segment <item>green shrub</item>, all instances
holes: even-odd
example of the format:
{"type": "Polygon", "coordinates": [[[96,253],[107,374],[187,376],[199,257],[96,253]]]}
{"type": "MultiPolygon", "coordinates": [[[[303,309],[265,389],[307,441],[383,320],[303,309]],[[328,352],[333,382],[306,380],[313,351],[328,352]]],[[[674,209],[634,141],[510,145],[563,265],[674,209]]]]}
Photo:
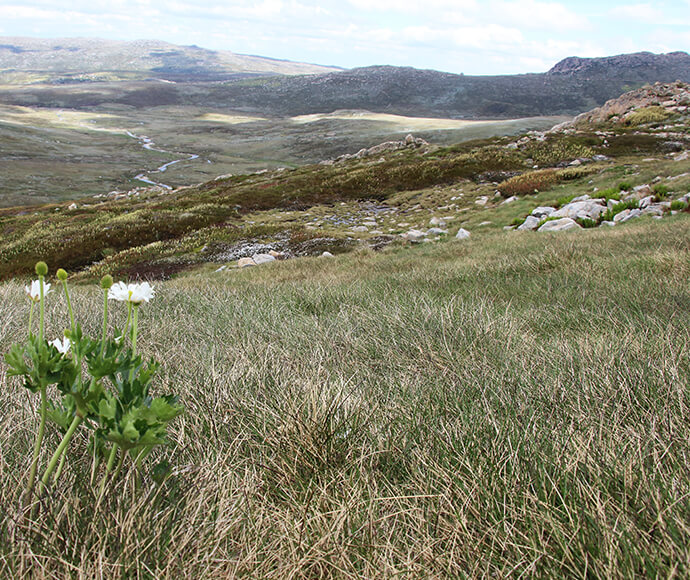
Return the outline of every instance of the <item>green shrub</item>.
{"type": "Polygon", "coordinates": [[[673,211],[683,211],[687,209],[689,204],[680,200],[675,200],[671,202],[670,209],[673,211]]]}
{"type": "Polygon", "coordinates": [[[630,191],[633,187],[632,183],[626,182],[620,182],[618,185],[618,190],[621,191],[630,191]]]}
{"type": "Polygon", "coordinates": [[[576,196],[574,195],[568,195],[570,196],[565,196],[560,198],[556,201],[556,205],[559,209],[560,208],[566,205],[572,201],[576,196]]]}
{"type": "Polygon", "coordinates": [[[505,198],[514,195],[521,195],[530,194],[548,189],[557,183],[557,175],[555,170],[551,169],[527,172],[513,177],[500,183],[497,188],[505,198]]]}
{"type": "Polygon", "coordinates": [[[638,200],[632,200],[628,201],[623,201],[617,204],[612,208],[603,213],[600,218],[600,221],[612,221],[615,215],[627,209],[635,209],[639,207],[639,203],[638,200]]]}
{"type": "Polygon", "coordinates": [[[597,196],[606,200],[606,201],[611,200],[616,200],[616,201],[620,200],[620,190],[616,188],[609,188],[597,192],[597,196]]]}
{"type": "Polygon", "coordinates": [[[669,192],[669,188],[663,184],[656,184],[653,189],[655,196],[655,201],[661,201],[667,197],[669,192]]]}
{"type": "Polygon", "coordinates": [[[651,106],[649,107],[641,108],[634,111],[627,116],[625,120],[625,123],[632,126],[637,126],[646,124],[661,123],[673,115],[661,106],[651,106]]]}
{"type": "Polygon", "coordinates": [[[577,218],[575,221],[581,226],[584,228],[593,228],[597,226],[598,222],[595,220],[588,218],[577,218]]]}

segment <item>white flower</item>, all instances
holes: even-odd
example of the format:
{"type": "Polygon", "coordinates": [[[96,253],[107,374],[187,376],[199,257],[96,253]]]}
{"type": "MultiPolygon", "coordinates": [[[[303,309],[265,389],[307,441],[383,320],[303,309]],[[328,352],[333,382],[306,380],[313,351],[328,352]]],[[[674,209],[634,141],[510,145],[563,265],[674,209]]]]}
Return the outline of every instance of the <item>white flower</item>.
{"type": "Polygon", "coordinates": [[[55,347],[60,353],[65,354],[68,352],[71,346],[71,342],[69,338],[63,337],[61,342],[60,339],[56,339],[49,344],[55,347]]]}
{"type": "Polygon", "coordinates": [[[108,298],[116,300],[129,302],[138,305],[144,302],[149,302],[154,296],[154,288],[147,282],[137,284],[133,283],[127,284],[123,282],[118,282],[111,287],[108,292],[108,298]]]}
{"type": "MultiPolygon", "coordinates": [[[[33,280],[30,287],[25,285],[25,291],[30,300],[34,302],[40,302],[40,280],[33,280]]],[[[44,283],[44,297],[53,290],[50,289],[51,285],[50,283],[44,283]]]]}

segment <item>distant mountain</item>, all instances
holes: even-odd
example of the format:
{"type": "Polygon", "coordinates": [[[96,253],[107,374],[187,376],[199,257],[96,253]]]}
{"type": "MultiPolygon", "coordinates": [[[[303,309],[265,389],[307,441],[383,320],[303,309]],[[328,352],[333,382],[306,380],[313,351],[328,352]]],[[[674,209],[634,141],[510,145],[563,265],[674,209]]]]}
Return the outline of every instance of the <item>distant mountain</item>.
{"type": "Polygon", "coordinates": [[[338,68],[238,54],[227,51],[213,51],[194,46],[181,46],[154,40],[141,40],[129,42],[87,38],[46,39],[14,37],[0,37],[0,72],[30,73],[36,76],[36,80],[54,82],[77,82],[107,80],[129,80],[152,78],[174,81],[217,81],[244,75],[269,74],[293,75],[332,72],[338,68]]]}
{"type": "Polygon", "coordinates": [[[378,66],[354,69],[307,77],[299,76],[268,80],[234,81],[213,87],[204,98],[208,101],[235,107],[291,115],[333,111],[337,109],[357,109],[409,115],[424,115],[469,118],[505,118],[550,115],[576,114],[596,107],[626,91],[654,82],[690,81],[690,55],[682,51],[663,55],[643,53],[596,59],[569,58],[560,62],[547,73],[497,76],[466,76],[404,67],[378,66]]]}
{"type": "Polygon", "coordinates": [[[0,91],[0,103],[34,106],[85,108],[111,103],[139,107],[173,105],[227,108],[270,116],[291,116],[351,109],[406,115],[477,119],[499,119],[559,115],[575,115],[601,105],[608,100],[648,83],[681,81],[690,82],[690,55],[684,52],[664,54],[639,53],[600,58],[567,57],[545,73],[496,76],[468,76],[407,67],[375,66],[346,70],[169,44],[157,41],[120,42],[90,39],[65,39],[43,40],[0,37],[0,81],[6,88],[0,91]]]}

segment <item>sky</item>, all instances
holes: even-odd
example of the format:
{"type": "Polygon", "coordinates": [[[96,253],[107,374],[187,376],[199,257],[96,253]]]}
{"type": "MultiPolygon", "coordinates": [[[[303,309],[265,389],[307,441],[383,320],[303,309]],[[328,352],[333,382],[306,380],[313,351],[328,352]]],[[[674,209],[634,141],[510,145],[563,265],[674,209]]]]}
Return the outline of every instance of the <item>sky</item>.
{"type": "Polygon", "coordinates": [[[554,2],[545,0],[258,0],[249,3],[236,0],[208,0],[190,3],[180,0],[67,0],[0,0],[0,36],[57,37],[97,37],[118,40],[155,39],[180,44],[347,68],[387,64],[470,74],[510,74],[546,71],[566,56],[597,57],[639,51],[663,52],[690,51],[690,0],[631,2],[623,0],[586,0],[554,2]]]}

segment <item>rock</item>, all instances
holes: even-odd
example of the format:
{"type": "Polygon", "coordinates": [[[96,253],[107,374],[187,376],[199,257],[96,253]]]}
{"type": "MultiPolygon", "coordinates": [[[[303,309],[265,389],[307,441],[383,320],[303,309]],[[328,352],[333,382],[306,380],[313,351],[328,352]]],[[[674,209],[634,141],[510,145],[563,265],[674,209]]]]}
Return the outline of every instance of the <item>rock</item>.
{"type": "Polygon", "coordinates": [[[321,255],[321,257],[332,258],[335,256],[331,253],[327,251],[324,251],[321,255]]]}
{"type": "Polygon", "coordinates": [[[406,233],[402,235],[409,241],[413,243],[417,243],[421,241],[426,237],[426,233],[415,229],[411,229],[406,233]]]}
{"type": "Polygon", "coordinates": [[[74,210],[78,209],[78,205],[75,203],[73,203],[68,206],[68,210],[74,210]]]}
{"type": "Polygon", "coordinates": [[[488,226],[486,225],[490,225],[493,223],[490,221],[484,221],[477,225],[479,225],[479,227],[488,226]]]}
{"type": "Polygon", "coordinates": [[[463,228],[460,228],[457,233],[455,237],[455,239],[460,240],[468,239],[470,236],[470,232],[463,228]]]}
{"type": "Polygon", "coordinates": [[[516,226],[513,225],[503,226],[503,230],[507,231],[511,231],[516,229],[516,226]]]}
{"type": "Polygon", "coordinates": [[[640,200],[648,196],[653,195],[653,192],[649,184],[645,184],[634,187],[632,194],[636,200],[640,200]]]}
{"type": "MultiPolygon", "coordinates": [[[[629,212],[626,216],[619,220],[619,222],[623,223],[632,219],[640,217],[642,213],[640,209],[631,209],[633,210],[629,210],[629,212]]],[[[620,212],[623,213],[625,212],[620,212]]]]}
{"type": "Polygon", "coordinates": [[[531,215],[539,218],[548,217],[552,215],[556,210],[556,208],[549,206],[540,206],[532,210],[531,215]]]}
{"type": "Polygon", "coordinates": [[[563,218],[555,220],[545,222],[537,231],[542,232],[553,232],[566,231],[572,229],[581,229],[581,226],[577,222],[572,219],[567,217],[563,217],[563,218]]]}
{"type": "Polygon", "coordinates": [[[522,231],[529,230],[535,230],[538,226],[540,222],[540,218],[533,215],[529,215],[525,220],[517,229],[522,231]]]}
{"type": "Polygon", "coordinates": [[[445,227],[446,225],[446,221],[442,218],[436,217],[432,217],[429,222],[429,225],[434,226],[445,227]]]}
{"type": "Polygon", "coordinates": [[[664,211],[663,207],[657,204],[654,204],[649,206],[642,210],[641,215],[646,215],[659,216],[663,215],[664,211]]]}
{"type": "Polygon", "coordinates": [[[596,200],[586,200],[584,201],[574,201],[566,205],[557,211],[553,212],[549,217],[564,218],[577,218],[598,219],[601,214],[605,212],[607,208],[596,200]]]}
{"type": "Polygon", "coordinates": [[[609,199],[607,203],[607,207],[610,211],[611,210],[617,205],[622,202],[618,201],[620,200],[609,199]]]}
{"type": "Polygon", "coordinates": [[[598,162],[608,161],[610,159],[609,157],[605,155],[597,154],[592,157],[592,160],[598,162]]]}
{"type": "Polygon", "coordinates": [[[215,273],[221,272],[226,270],[228,266],[226,265],[221,265],[216,271],[215,269],[215,273]]]}
{"type": "Polygon", "coordinates": [[[601,224],[603,226],[608,226],[612,227],[616,225],[616,222],[612,221],[602,221],[601,224]]]}
{"type": "Polygon", "coordinates": [[[449,232],[448,231],[444,229],[434,227],[426,231],[427,235],[445,235],[449,232]]]}
{"type": "Polygon", "coordinates": [[[502,205],[508,204],[518,200],[518,197],[516,196],[511,196],[503,201],[501,204],[502,205]]]}
{"type": "Polygon", "coordinates": [[[369,231],[367,226],[361,225],[359,226],[355,226],[351,228],[351,231],[354,232],[361,233],[365,233],[369,231]]]}
{"type": "Polygon", "coordinates": [[[274,250],[271,250],[267,253],[277,259],[280,258],[284,257],[284,255],[282,252],[278,252],[274,250]]]}
{"type": "Polygon", "coordinates": [[[252,266],[255,266],[256,264],[252,258],[246,257],[244,258],[240,258],[238,261],[237,265],[240,269],[241,268],[252,266]]]}
{"type": "Polygon", "coordinates": [[[689,159],[690,159],[690,149],[689,151],[685,151],[674,157],[674,160],[678,162],[681,161],[685,161],[689,159]]]}
{"type": "Polygon", "coordinates": [[[474,203],[477,205],[484,206],[486,205],[489,199],[488,196],[482,196],[478,198],[477,198],[474,203]]]}
{"type": "Polygon", "coordinates": [[[572,203],[573,203],[590,200],[591,199],[589,195],[588,194],[584,194],[584,195],[579,196],[572,199],[571,202],[572,203]]]}
{"type": "Polygon", "coordinates": [[[265,254],[253,254],[252,258],[255,264],[258,265],[271,262],[276,261],[275,257],[269,254],[265,254]]]}
{"type": "Polygon", "coordinates": [[[582,162],[578,159],[576,159],[569,163],[569,166],[578,166],[582,165],[582,162]]]}
{"type": "Polygon", "coordinates": [[[623,220],[629,214],[631,210],[629,208],[618,213],[613,217],[613,221],[617,223],[623,220]]]}
{"type": "Polygon", "coordinates": [[[642,209],[646,208],[651,205],[654,201],[654,196],[648,196],[642,199],[641,199],[639,203],[639,207],[642,209]]]}

